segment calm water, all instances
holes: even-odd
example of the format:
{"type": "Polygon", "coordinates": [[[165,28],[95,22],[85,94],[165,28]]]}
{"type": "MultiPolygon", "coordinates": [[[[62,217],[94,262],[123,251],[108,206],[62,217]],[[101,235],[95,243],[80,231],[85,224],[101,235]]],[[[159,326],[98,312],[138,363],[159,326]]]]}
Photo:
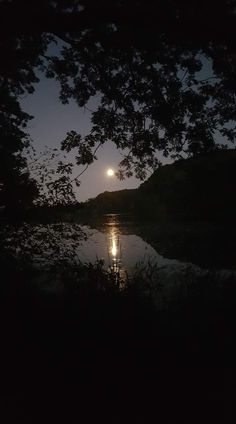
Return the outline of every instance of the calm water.
{"type": "Polygon", "coordinates": [[[236,230],[231,227],[227,229],[223,226],[206,223],[178,224],[138,221],[131,216],[119,214],[108,214],[85,223],[74,223],[28,224],[24,224],[17,228],[6,228],[5,244],[7,249],[21,260],[27,258],[41,268],[50,266],[66,260],[75,262],[94,263],[98,260],[103,260],[105,269],[118,267],[128,274],[141,270],[156,279],[157,274],[163,279],[180,280],[191,274],[191,279],[195,275],[204,274],[210,270],[217,273],[234,272],[236,263],[236,230]]]}
{"type": "Polygon", "coordinates": [[[235,232],[231,230],[231,238],[227,237],[227,233],[224,227],[207,223],[191,224],[160,224],[153,222],[137,222],[132,216],[119,214],[108,214],[82,227],[89,238],[81,243],[76,252],[82,262],[93,263],[97,260],[103,259],[106,268],[120,266],[122,270],[129,274],[142,271],[142,276],[151,280],[156,284],[157,280],[165,282],[166,287],[175,287],[199,277],[213,273],[216,280],[224,280],[234,275],[236,261],[234,255],[235,232]]]}
{"type": "Polygon", "coordinates": [[[155,222],[138,222],[131,216],[108,214],[85,224],[75,223],[28,224],[26,223],[17,228],[6,228],[5,244],[7,249],[21,261],[26,259],[32,262],[40,271],[34,279],[35,283],[43,289],[57,291],[63,289],[63,284],[59,278],[55,277],[58,264],[63,264],[65,260],[74,263],[80,262],[93,264],[100,259],[104,262],[104,269],[113,271],[116,279],[118,274],[125,285],[128,277],[135,274],[136,281],[146,281],[155,299],[156,305],[161,308],[169,301],[181,301],[193,288],[210,275],[210,280],[217,284],[222,284],[230,278],[236,282],[235,265],[236,261],[234,245],[236,237],[234,231],[226,231],[224,227],[199,224],[166,224],[155,222]],[[54,270],[51,274],[52,265],[54,270]]]}
{"type": "Polygon", "coordinates": [[[106,268],[107,267],[111,266],[115,257],[121,264],[122,268],[129,272],[131,272],[138,267],[145,266],[147,264],[157,264],[159,267],[175,265],[181,265],[180,261],[173,259],[169,259],[158,253],[149,243],[144,240],[141,236],[137,235],[138,227],[132,219],[132,217],[115,214],[108,214],[103,216],[103,219],[99,222],[90,224],[90,226],[83,226],[83,228],[88,237],[87,240],[83,241],[77,252],[78,256],[82,262],[89,262],[93,263],[97,260],[103,259],[106,268]]]}

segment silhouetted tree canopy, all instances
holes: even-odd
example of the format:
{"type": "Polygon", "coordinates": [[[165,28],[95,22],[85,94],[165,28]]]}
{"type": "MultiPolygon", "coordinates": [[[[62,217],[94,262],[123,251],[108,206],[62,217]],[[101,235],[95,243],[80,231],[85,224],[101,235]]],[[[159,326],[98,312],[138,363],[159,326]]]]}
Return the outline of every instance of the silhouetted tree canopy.
{"type": "Polygon", "coordinates": [[[236,85],[235,72],[236,62],[235,13],[236,1],[188,0],[128,0],[101,0],[96,2],[92,0],[43,0],[36,2],[25,0],[1,0],[0,5],[0,30],[2,59],[1,64],[1,85],[16,102],[19,94],[33,91],[32,84],[37,80],[35,69],[42,69],[48,78],[56,79],[60,84],[60,99],[64,104],[74,98],[80,107],[89,107],[89,101],[96,96],[96,109],[91,111],[92,130],[85,137],[70,130],[62,144],[62,149],[68,152],[74,148],[78,166],[90,164],[95,158],[95,150],[107,141],[113,141],[117,147],[125,151],[118,177],[135,175],[142,179],[145,175],[145,167],[157,168],[158,162],[157,152],[161,151],[165,156],[193,155],[215,149],[220,135],[233,143],[235,136],[236,107],[235,103],[236,85]],[[59,54],[53,54],[46,48],[54,41],[58,44],[59,54]]]}
{"type": "Polygon", "coordinates": [[[20,78],[18,83],[12,82],[11,86],[7,83],[4,77],[0,79],[0,97],[1,101],[0,118],[0,202],[0,206],[4,206],[8,209],[21,209],[30,205],[38,193],[36,182],[31,178],[28,170],[26,157],[21,153],[29,147],[30,140],[28,135],[25,131],[28,122],[31,118],[31,116],[22,111],[17,96],[20,90],[20,78]]]}

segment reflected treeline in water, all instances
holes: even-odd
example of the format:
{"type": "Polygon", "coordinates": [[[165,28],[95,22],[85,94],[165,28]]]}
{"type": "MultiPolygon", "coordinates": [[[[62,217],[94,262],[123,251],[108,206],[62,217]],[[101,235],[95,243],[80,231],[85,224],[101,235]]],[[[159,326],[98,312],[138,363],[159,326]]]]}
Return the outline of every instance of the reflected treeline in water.
{"type": "Polygon", "coordinates": [[[140,237],[146,245],[146,248],[148,243],[148,252],[153,256],[153,251],[150,247],[156,252],[166,258],[178,260],[182,262],[190,262],[207,269],[235,269],[236,233],[236,227],[232,223],[200,222],[172,222],[164,223],[157,220],[139,220],[131,214],[107,214],[96,217],[87,224],[92,228],[94,228],[103,233],[108,234],[112,227],[119,228],[122,245],[122,265],[127,264],[128,260],[133,263],[134,256],[135,254],[138,262],[142,258],[141,249],[146,252],[144,244],[141,245],[140,239],[136,241],[136,246],[131,247],[131,237],[128,252],[126,246],[128,239],[124,240],[124,236],[140,237]]]}

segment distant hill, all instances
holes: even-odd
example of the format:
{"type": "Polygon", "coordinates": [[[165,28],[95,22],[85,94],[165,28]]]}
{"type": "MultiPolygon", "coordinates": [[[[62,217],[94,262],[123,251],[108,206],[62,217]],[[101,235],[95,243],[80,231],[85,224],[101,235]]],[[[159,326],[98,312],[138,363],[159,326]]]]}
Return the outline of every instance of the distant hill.
{"type": "Polygon", "coordinates": [[[163,166],[157,170],[137,189],[102,193],[95,198],[87,202],[86,206],[91,211],[98,213],[132,212],[138,215],[156,217],[159,219],[178,220],[194,219],[207,220],[227,218],[232,220],[236,215],[236,150],[221,150],[204,155],[184,160],[177,161],[172,164],[163,166]]]}
{"type": "Polygon", "coordinates": [[[92,212],[97,214],[100,213],[113,213],[130,212],[134,212],[137,196],[137,189],[123,189],[125,190],[114,191],[112,192],[106,191],[100,194],[95,198],[89,200],[85,203],[86,207],[92,212]]]}

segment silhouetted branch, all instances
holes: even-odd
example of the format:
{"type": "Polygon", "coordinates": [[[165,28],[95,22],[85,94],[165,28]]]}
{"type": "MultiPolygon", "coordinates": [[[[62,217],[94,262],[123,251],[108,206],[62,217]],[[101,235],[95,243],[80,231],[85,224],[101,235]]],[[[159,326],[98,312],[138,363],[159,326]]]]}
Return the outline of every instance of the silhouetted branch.
{"type": "Polygon", "coordinates": [[[75,178],[71,179],[71,182],[73,182],[83,174],[88,168],[89,164],[87,164],[82,172],[78,174],[75,178]]]}
{"type": "Polygon", "coordinates": [[[154,2],[145,7],[143,2],[137,3],[134,11],[133,4],[126,4],[125,7],[120,7],[119,3],[107,2],[104,7],[100,7],[99,3],[93,3],[92,7],[87,6],[84,10],[75,12],[65,12],[59,13],[51,8],[39,8],[32,6],[30,8],[27,1],[27,10],[19,6],[16,11],[16,5],[10,3],[0,6],[0,36],[5,39],[8,35],[21,35],[45,33],[53,34],[70,43],[74,42],[64,34],[71,32],[81,34],[82,30],[96,28],[98,23],[105,26],[112,23],[117,26],[117,31],[112,32],[108,37],[104,35],[103,43],[110,44],[114,48],[123,46],[127,47],[128,42],[141,44],[143,38],[148,39],[153,41],[153,35],[166,34],[169,40],[175,42],[193,42],[200,47],[204,43],[212,42],[220,45],[225,44],[235,49],[236,45],[235,31],[236,23],[236,16],[218,12],[212,9],[212,16],[202,13],[201,8],[193,14],[189,13],[188,8],[179,16],[172,14],[168,8],[162,8],[158,6],[154,2]]]}
{"type": "MultiPolygon", "coordinates": [[[[75,177],[70,181],[73,182],[83,174],[88,168],[89,164],[87,164],[81,173],[80,173],[75,177]]],[[[96,153],[102,144],[103,143],[99,143],[97,147],[95,149],[93,153],[93,155],[94,157],[96,153]]]]}

